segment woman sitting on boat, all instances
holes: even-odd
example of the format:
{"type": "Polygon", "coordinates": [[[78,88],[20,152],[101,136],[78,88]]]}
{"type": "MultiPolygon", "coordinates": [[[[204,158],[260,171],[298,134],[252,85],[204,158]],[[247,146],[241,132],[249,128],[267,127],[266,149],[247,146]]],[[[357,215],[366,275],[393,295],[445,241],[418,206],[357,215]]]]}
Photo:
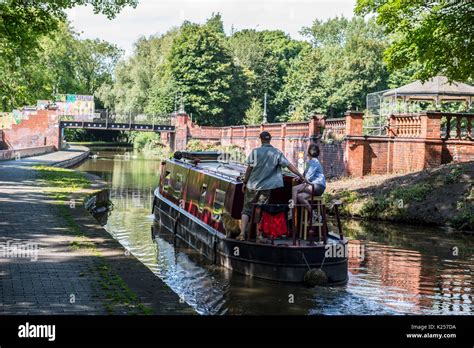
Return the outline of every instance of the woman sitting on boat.
{"type": "Polygon", "coordinates": [[[293,187],[292,195],[293,203],[302,204],[311,213],[311,206],[308,200],[313,194],[316,196],[320,196],[324,193],[326,186],[326,182],[322,166],[317,158],[320,153],[319,147],[315,144],[310,144],[307,151],[308,160],[306,169],[304,175],[307,181],[293,187]]]}

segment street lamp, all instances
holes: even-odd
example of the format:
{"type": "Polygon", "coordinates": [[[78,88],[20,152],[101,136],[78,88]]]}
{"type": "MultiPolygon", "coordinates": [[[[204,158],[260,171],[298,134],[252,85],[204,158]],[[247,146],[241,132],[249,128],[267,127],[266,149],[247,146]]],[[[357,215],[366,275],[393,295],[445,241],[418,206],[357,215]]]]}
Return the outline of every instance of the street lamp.
{"type": "Polygon", "coordinates": [[[267,92],[265,92],[264,97],[264,101],[263,118],[262,122],[263,124],[267,123],[267,92]]]}

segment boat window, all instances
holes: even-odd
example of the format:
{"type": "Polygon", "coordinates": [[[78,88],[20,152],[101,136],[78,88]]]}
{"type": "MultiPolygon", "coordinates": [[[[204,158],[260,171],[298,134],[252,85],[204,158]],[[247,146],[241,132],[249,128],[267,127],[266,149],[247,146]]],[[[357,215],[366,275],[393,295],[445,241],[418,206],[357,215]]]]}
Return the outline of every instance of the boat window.
{"type": "Polygon", "coordinates": [[[224,205],[225,199],[225,191],[224,191],[217,189],[216,190],[214,200],[213,213],[216,217],[220,217],[220,216],[223,212],[224,205]]]}
{"type": "Polygon", "coordinates": [[[162,185],[165,191],[168,191],[169,187],[169,183],[170,171],[166,171],[163,178],[163,182],[162,185]]]}
{"type": "Polygon", "coordinates": [[[181,192],[183,187],[183,182],[184,182],[183,178],[184,178],[183,174],[179,173],[177,173],[174,187],[175,193],[177,193],[179,196],[181,192]]]}
{"type": "Polygon", "coordinates": [[[207,193],[207,184],[203,184],[201,188],[200,196],[199,199],[199,203],[198,205],[199,211],[203,212],[202,211],[205,205],[205,201],[207,193]]]}

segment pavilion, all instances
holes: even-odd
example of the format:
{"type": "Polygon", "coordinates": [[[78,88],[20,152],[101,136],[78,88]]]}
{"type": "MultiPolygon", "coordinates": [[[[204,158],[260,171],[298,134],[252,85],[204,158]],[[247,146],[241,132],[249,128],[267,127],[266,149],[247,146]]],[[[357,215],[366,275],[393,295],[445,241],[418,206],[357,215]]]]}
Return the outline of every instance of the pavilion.
{"type": "Polygon", "coordinates": [[[442,102],[465,102],[468,110],[471,108],[474,95],[474,86],[455,81],[449,82],[446,76],[436,76],[424,82],[419,80],[397,88],[386,91],[382,94],[383,99],[388,99],[394,102],[402,100],[404,104],[414,101],[425,101],[432,102],[437,110],[440,107],[442,102]]]}

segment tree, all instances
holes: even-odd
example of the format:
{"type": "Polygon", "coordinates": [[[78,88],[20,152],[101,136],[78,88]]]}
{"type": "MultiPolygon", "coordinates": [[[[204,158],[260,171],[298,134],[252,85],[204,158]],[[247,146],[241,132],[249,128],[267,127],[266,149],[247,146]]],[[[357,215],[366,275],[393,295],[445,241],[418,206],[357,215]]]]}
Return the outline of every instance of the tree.
{"type": "Polygon", "coordinates": [[[210,29],[212,30],[223,37],[225,36],[225,33],[221,14],[219,13],[212,13],[211,17],[207,20],[205,25],[210,29]]]}
{"type": "Polygon", "coordinates": [[[32,67],[37,63],[41,49],[41,44],[44,38],[49,35],[54,35],[66,18],[64,10],[79,5],[92,4],[95,13],[102,13],[111,18],[123,7],[129,5],[136,6],[137,2],[133,0],[109,1],[69,0],[30,1],[18,0],[0,1],[0,96],[2,110],[7,110],[32,100],[32,94],[28,86],[36,84],[48,88],[43,84],[48,82],[43,74],[32,67]],[[32,81],[33,77],[39,80],[32,81]]]}
{"type": "Polygon", "coordinates": [[[174,29],[161,36],[142,37],[135,44],[134,54],[127,59],[119,62],[115,69],[113,82],[103,84],[97,93],[98,97],[105,101],[105,106],[119,113],[141,113],[156,114],[173,112],[175,92],[174,91],[172,78],[169,67],[169,56],[174,39],[179,33],[179,29],[174,29]]]}
{"type": "MultiPolygon", "coordinates": [[[[360,16],[349,20],[343,17],[329,20],[325,22],[316,20],[312,27],[303,29],[303,33],[310,39],[312,46],[304,49],[293,63],[285,80],[285,86],[279,94],[277,99],[286,100],[294,111],[293,119],[309,118],[315,112],[328,114],[329,117],[339,116],[353,104],[360,108],[365,107],[366,97],[368,93],[385,89],[387,85],[388,73],[382,59],[383,52],[387,44],[381,27],[376,24],[374,20],[364,21],[360,16]]],[[[288,112],[280,119],[285,120],[290,117],[288,112]]]]}
{"type": "Polygon", "coordinates": [[[180,33],[174,40],[169,61],[172,76],[176,83],[179,90],[184,95],[186,110],[193,114],[193,118],[200,124],[222,125],[226,123],[224,116],[224,111],[229,104],[231,96],[231,84],[233,75],[232,60],[223,43],[223,38],[207,26],[201,26],[185,22],[180,33]]]}
{"type": "Polygon", "coordinates": [[[433,0],[408,0],[404,1],[394,0],[357,0],[356,13],[363,15],[377,13],[377,22],[384,26],[386,33],[390,35],[392,42],[391,46],[385,51],[385,59],[391,70],[407,67],[415,61],[419,64],[415,77],[424,80],[440,74],[445,75],[452,80],[465,81],[474,77],[474,61],[471,56],[474,51],[474,7],[471,1],[433,0]]]}
{"type": "Polygon", "coordinates": [[[246,110],[245,114],[244,123],[248,125],[253,125],[260,124],[262,123],[263,115],[263,109],[261,103],[255,98],[253,98],[249,108],[246,110]]]}
{"type": "Polygon", "coordinates": [[[268,99],[267,109],[270,121],[275,119],[280,115],[285,112],[287,107],[286,100],[281,100],[277,98],[277,94],[282,88],[292,60],[295,59],[306,44],[302,42],[291,39],[288,35],[281,31],[259,31],[246,29],[235,33],[229,38],[228,43],[230,49],[236,65],[241,67],[243,72],[246,76],[248,93],[251,98],[263,99],[265,93],[267,93],[268,99]]]}

